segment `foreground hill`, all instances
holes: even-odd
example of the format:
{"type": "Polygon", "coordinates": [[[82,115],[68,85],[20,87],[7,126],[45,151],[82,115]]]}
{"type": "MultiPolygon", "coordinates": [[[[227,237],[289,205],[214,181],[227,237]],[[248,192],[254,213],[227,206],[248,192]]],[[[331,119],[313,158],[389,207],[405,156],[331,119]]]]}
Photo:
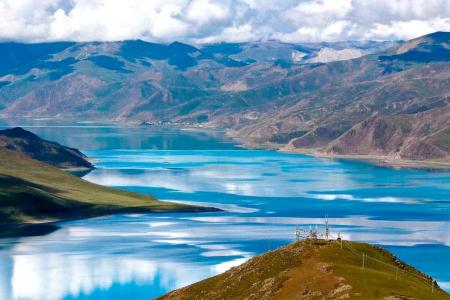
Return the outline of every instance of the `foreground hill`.
{"type": "Polygon", "coordinates": [[[11,151],[0,147],[0,224],[34,223],[60,220],[68,218],[79,218],[118,213],[137,212],[200,211],[209,210],[204,208],[159,201],[150,196],[146,196],[93,184],[58,169],[52,166],[30,158],[24,154],[16,151],[11,151]]]}
{"type": "Polygon", "coordinates": [[[449,295],[439,288],[436,284],[432,287],[430,278],[408,265],[400,261],[388,252],[380,248],[367,244],[343,241],[342,250],[339,243],[335,241],[315,241],[308,240],[298,242],[253,258],[241,266],[235,267],[224,273],[172,292],[158,299],[203,299],[207,300],[222,299],[281,299],[362,299],[366,300],[377,299],[391,300],[414,299],[450,299],[449,295]],[[364,269],[362,266],[364,253],[364,269]]]}
{"type": "Polygon", "coordinates": [[[43,140],[33,133],[18,127],[16,128],[0,130],[0,147],[11,150],[23,153],[29,157],[46,163],[61,169],[81,169],[88,170],[94,168],[85,155],[76,149],[66,147],[54,142],[43,140]]]}

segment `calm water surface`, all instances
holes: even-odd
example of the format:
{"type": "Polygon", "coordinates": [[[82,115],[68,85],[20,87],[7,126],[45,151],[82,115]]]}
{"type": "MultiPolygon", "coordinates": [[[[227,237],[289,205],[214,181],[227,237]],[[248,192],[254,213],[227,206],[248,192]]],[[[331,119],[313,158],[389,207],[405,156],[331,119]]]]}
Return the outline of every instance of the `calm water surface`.
{"type": "Polygon", "coordinates": [[[0,240],[0,299],[148,299],[224,271],[259,253],[281,246],[293,240],[296,223],[306,229],[317,226],[323,227],[324,215],[328,214],[333,234],[339,232],[347,239],[376,243],[390,250],[402,259],[435,277],[443,288],[450,290],[450,274],[448,270],[450,251],[450,173],[413,170],[397,170],[378,167],[363,163],[338,161],[259,150],[242,150],[222,138],[220,134],[197,131],[181,131],[173,129],[131,128],[86,124],[75,126],[42,127],[37,123],[27,128],[44,137],[71,146],[80,148],[95,161],[97,169],[83,177],[87,180],[101,184],[153,195],[160,199],[215,206],[225,211],[217,213],[150,214],[145,215],[131,214],[60,223],[61,229],[45,236],[8,239],[0,240]]]}

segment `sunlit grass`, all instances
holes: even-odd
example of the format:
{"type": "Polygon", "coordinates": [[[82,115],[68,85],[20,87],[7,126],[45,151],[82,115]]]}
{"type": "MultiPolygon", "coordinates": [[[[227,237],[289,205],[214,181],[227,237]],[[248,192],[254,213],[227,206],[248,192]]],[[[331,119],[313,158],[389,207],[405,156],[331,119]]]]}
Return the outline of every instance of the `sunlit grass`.
{"type": "Polygon", "coordinates": [[[337,241],[307,240],[292,244],[256,257],[242,265],[231,269],[224,273],[168,294],[160,299],[322,299],[450,299],[449,295],[435,285],[432,291],[431,280],[418,271],[400,261],[388,252],[380,248],[367,244],[344,241],[342,247],[337,241]],[[362,253],[365,257],[363,269],[362,253]]]}
{"type": "Polygon", "coordinates": [[[180,211],[201,209],[190,206],[176,203],[159,201],[152,197],[106,187],[91,183],[55,168],[29,158],[20,154],[0,149],[0,223],[31,221],[37,221],[47,218],[57,219],[62,218],[104,214],[125,211],[153,212],[160,211],[180,211]]]}

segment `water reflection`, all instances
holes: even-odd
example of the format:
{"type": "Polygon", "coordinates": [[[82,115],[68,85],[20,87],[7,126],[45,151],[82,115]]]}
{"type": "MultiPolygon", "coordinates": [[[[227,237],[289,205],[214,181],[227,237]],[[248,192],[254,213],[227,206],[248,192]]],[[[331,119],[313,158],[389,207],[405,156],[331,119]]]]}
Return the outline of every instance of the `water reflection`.
{"type": "Polygon", "coordinates": [[[158,187],[190,193],[198,191],[215,192],[222,192],[230,194],[250,196],[274,196],[279,197],[302,196],[309,190],[334,189],[345,187],[350,187],[354,185],[346,173],[340,171],[330,160],[327,164],[327,168],[316,170],[312,167],[312,161],[319,166],[321,160],[307,157],[294,157],[266,151],[208,151],[126,151],[113,150],[109,151],[87,151],[88,154],[99,159],[98,165],[99,169],[84,178],[100,184],[115,186],[131,186],[158,187]],[[282,169],[287,164],[296,165],[296,171],[282,169]],[[299,172],[306,172],[303,181],[292,182],[292,180],[299,179],[299,172]],[[270,161],[275,155],[284,158],[281,162],[270,161]],[[279,185],[283,185],[283,189],[279,189],[279,185]]]}
{"type": "Polygon", "coordinates": [[[0,253],[0,278],[5,278],[0,283],[1,299],[54,299],[73,298],[105,293],[107,299],[121,299],[117,295],[105,292],[117,286],[128,287],[130,295],[135,295],[139,298],[147,298],[159,295],[163,292],[192,283],[209,276],[222,272],[247,260],[253,253],[241,251],[234,245],[223,244],[220,239],[214,240],[204,234],[198,234],[205,229],[189,230],[180,222],[168,222],[163,218],[148,216],[128,215],[67,223],[65,228],[51,235],[31,238],[21,241],[10,239],[11,246],[0,253]]]}
{"type": "Polygon", "coordinates": [[[185,285],[224,271],[243,262],[253,256],[292,241],[294,228],[298,224],[304,228],[323,226],[323,216],[327,213],[334,233],[340,232],[345,238],[381,244],[402,258],[438,279],[443,287],[450,288],[450,275],[446,269],[450,252],[450,173],[413,170],[393,170],[360,163],[333,161],[298,155],[290,155],[267,151],[250,151],[238,150],[226,141],[214,142],[214,138],[190,133],[187,139],[183,133],[159,133],[146,129],[130,129],[106,127],[92,128],[49,129],[33,127],[47,137],[74,146],[81,145],[88,154],[96,161],[97,169],[83,177],[89,181],[154,195],[160,199],[216,206],[226,210],[218,213],[182,214],[131,214],[61,223],[62,229],[45,236],[0,239],[0,299],[148,299],[185,285]],[[192,142],[190,147],[203,150],[188,150],[179,147],[184,140],[192,142]],[[172,150],[147,150],[153,147],[172,150]],[[433,258],[424,262],[424,256],[433,258]],[[230,150],[217,150],[230,146],[230,150]]]}
{"type": "MultiPolygon", "coordinates": [[[[216,214],[208,213],[199,216],[190,214],[154,215],[125,215],[70,222],[65,223],[63,229],[49,235],[18,240],[10,239],[10,248],[0,251],[0,278],[6,279],[0,282],[1,299],[120,299],[124,290],[135,299],[147,299],[165,292],[222,272],[245,261],[253,255],[272,249],[292,240],[294,226],[298,224],[304,228],[323,226],[323,218],[307,218],[268,216],[264,217],[237,213],[216,214]]],[[[448,221],[425,222],[421,221],[410,222],[406,221],[373,220],[366,216],[354,216],[347,218],[329,218],[334,232],[339,232],[347,239],[370,241],[396,247],[393,251],[399,253],[408,252],[407,248],[423,247],[422,252],[433,248],[435,244],[447,245],[434,253],[438,262],[445,262],[450,243],[450,239],[441,232],[448,232],[450,225],[448,221]]],[[[447,282],[445,270],[441,270],[440,282],[447,282]]]]}
{"type": "MultiPolygon", "coordinates": [[[[212,273],[208,267],[198,268],[191,265],[180,265],[170,262],[159,262],[140,259],[119,257],[113,260],[108,257],[91,257],[83,255],[77,255],[65,256],[58,253],[36,255],[13,255],[12,264],[11,294],[13,299],[62,299],[67,296],[76,297],[83,294],[87,295],[91,294],[96,290],[106,290],[115,285],[125,285],[133,281],[137,286],[159,285],[160,289],[168,290],[194,282],[203,278],[205,274],[212,273]]],[[[152,296],[149,290],[148,297],[152,296]]]]}
{"type": "MultiPolygon", "coordinates": [[[[446,172],[430,172],[415,170],[395,170],[359,163],[332,161],[298,155],[289,155],[267,151],[132,151],[110,150],[106,151],[91,151],[90,155],[99,158],[99,169],[86,176],[88,180],[106,185],[117,186],[139,192],[152,194],[161,199],[183,201],[191,203],[216,206],[228,210],[228,213],[182,218],[180,226],[189,221],[190,233],[197,237],[207,236],[212,239],[234,241],[241,250],[257,253],[267,250],[270,243],[276,241],[284,243],[292,239],[292,228],[297,224],[304,226],[322,226],[325,213],[329,215],[333,230],[352,240],[372,242],[393,248],[394,253],[405,259],[411,258],[408,248],[420,248],[422,252],[431,251],[439,244],[446,250],[434,252],[436,263],[424,265],[416,259],[407,260],[412,264],[418,266],[435,277],[445,286],[450,279],[441,266],[450,248],[450,212],[449,208],[450,174],[446,172]],[[244,241],[255,243],[254,248],[244,241]]],[[[172,229],[172,233],[177,237],[175,243],[188,244],[189,240],[177,229],[172,229]]]]}
{"type": "Polygon", "coordinates": [[[19,126],[33,132],[42,138],[53,141],[57,141],[63,145],[85,150],[104,149],[190,149],[237,149],[233,142],[228,139],[223,139],[223,133],[219,131],[192,130],[188,131],[170,127],[121,126],[109,124],[94,123],[88,124],[80,122],[70,121],[55,121],[53,125],[49,126],[49,120],[38,120],[26,119],[20,120],[15,119],[11,120],[0,120],[0,129],[19,126]]]}

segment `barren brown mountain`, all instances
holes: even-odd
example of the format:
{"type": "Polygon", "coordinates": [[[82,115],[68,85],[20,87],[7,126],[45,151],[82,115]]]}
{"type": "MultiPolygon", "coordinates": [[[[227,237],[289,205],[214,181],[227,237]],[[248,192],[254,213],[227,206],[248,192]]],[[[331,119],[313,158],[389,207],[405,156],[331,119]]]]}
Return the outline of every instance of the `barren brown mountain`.
{"type": "Polygon", "coordinates": [[[101,43],[59,43],[31,45],[17,44],[1,44],[0,61],[0,115],[4,117],[40,117],[90,119],[151,124],[160,123],[225,128],[230,135],[242,138],[248,146],[266,146],[293,151],[334,155],[386,157],[391,160],[429,160],[448,163],[450,143],[448,115],[450,108],[450,32],[437,32],[403,43],[351,42],[296,45],[272,41],[255,43],[205,45],[196,47],[180,43],[165,45],[136,41],[101,43]],[[342,53],[334,59],[321,57],[325,48],[342,53]],[[340,57],[349,52],[350,56],[340,57]]]}

